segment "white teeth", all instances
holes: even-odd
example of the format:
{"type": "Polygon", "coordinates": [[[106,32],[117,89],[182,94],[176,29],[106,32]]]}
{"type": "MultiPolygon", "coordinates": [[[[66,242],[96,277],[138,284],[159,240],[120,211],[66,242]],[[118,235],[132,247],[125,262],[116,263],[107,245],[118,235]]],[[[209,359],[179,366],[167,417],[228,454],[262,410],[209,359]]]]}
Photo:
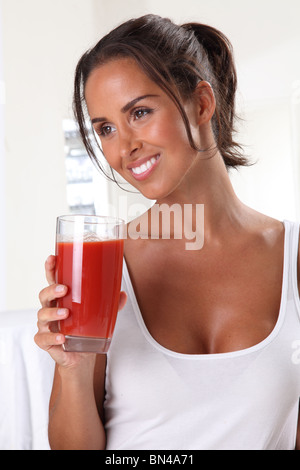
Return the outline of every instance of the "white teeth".
{"type": "Polygon", "coordinates": [[[138,167],[134,167],[131,169],[133,173],[138,175],[145,172],[146,171],[151,168],[153,164],[157,161],[158,157],[158,155],[155,157],[153,157],[147,161],[148,162],[142,164],[142,165],[138,167]]]}

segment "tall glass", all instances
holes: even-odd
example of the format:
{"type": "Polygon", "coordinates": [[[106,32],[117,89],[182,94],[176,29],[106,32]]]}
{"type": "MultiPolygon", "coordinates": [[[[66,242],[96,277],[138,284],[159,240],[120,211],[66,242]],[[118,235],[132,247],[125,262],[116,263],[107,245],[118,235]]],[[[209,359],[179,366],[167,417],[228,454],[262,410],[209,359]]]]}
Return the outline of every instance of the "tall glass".
{"type": "Polygon", "coordinates": [[[123,242],[125,225],[123,220],[110,217],[83,215],[65,215],[57,218],[56,242],[56,283],[68,286],[68,294],[57,301],[57,306],[61,308],[68,308],[70,312],[69,317],[59,322],[59,331],[65,335],[66,340],[63,346],[66,351],[107,353],[112,337],[117,316],[122,274],[123,252],[123,242]]]}

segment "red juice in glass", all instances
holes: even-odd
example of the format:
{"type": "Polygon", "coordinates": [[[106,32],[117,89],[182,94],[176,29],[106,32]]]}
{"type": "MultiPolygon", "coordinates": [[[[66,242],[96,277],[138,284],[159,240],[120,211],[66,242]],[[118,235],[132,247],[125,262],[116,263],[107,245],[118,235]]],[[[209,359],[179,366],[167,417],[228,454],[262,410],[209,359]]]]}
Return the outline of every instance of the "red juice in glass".
{"type": "Polygon", "coordinates": [[[123,256],[123,239],[115,239],[99,240],[95,235],[91,236],[84,234],[81,238],[76,235],[72,241],[59,241],[59,236],[56,245],[56,283],[68,286],[68,294],[57,301],[57,307],[69,308],[69,317],[59,322],[59,330],[67,337],[64,346],[66,351],[107,352],[111,341],[118,311],[119,299],[121,284],[123,256]]]}

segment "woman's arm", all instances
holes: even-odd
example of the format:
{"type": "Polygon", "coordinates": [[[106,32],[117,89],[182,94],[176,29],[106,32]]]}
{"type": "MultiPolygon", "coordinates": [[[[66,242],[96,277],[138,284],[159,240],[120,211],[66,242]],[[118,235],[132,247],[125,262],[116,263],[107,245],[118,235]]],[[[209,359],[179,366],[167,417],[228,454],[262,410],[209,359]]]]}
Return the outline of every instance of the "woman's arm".
{"type": "Polygon", "coordinates": [[[49,441],[52,449],[98,450],[105,449],[106,441],[105,433],[101,418],[103,417],[104,383],[105,377],[106,355],[89,355],[89,358],[82,363],[82,367],[76,368],[76,370],[63,368],[56,366],[53,388],[50,401],[49,414],[49,441]]]}
{"type": "MultiPolygon", "coordinates": [[[[69,313],[67,309],[57,309],[55,300],[67,294],[67,288],[55,285],[55,257],[51,255],[45,263],[46,275],[49,285],[40,292],[40,300],[42,307],[38,313],[38,332],[35,336],[35,341],[39,347],[48,352],[56,363],[55,374],[50,402],[49,417],[49,441],[52,449],[75,449],[80,450],[105,449],[106,441],[104,428],[102,423],[103,415],[104,387],[106,363],[106,355],[99,354],[65,352],[62,347],[65,340],[64,335],[58,332],[57,321],[68,317],[69,313]]],[[[125,305],[127,297],[125,293],[121,292],[119,302],[119,310],[125,305]]]]}

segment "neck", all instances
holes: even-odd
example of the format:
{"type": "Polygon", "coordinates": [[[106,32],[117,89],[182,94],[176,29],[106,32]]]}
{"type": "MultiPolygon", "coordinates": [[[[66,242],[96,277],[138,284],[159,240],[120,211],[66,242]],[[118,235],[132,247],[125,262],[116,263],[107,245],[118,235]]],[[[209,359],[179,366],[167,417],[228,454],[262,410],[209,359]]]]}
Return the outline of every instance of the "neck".
{"type": "Polygon", "coordinates": [[[174,205],[180,205],[184,214],[190,214],[192,220],[187,221],[191,227],[195,227],[196,221],[196,217],[200,209],[197,211],[197,206],[201,205],[204,210],[205,232],[205,240],[212,240],[223,236],[230,228],[240,224],[247,210],[243,203],[239,200],[234,191],[222,157],[218,151],[213,157],[205,160],[198,159],[185,177],[176,189],[170,194],[162,199],[157,201],[158,206],[165,204],[170,207],[174,205]],[[189,205],[192,211],[183,210],[189,205]]]}

